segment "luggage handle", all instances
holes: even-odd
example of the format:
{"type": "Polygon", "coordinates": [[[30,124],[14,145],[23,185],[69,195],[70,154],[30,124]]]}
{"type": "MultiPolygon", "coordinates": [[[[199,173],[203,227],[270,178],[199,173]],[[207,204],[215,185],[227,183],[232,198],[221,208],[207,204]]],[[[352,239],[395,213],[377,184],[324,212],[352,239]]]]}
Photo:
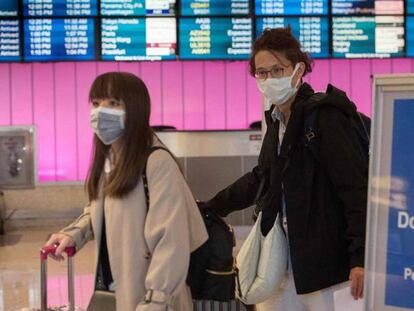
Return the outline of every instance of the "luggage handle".
{"type": "MultiPolygon", "coordinates": [[[[58,244],[53,244],[55,245],[47,246],[43,247],[40,252],[40,258],[42,261],[47,260],[49,254],[55,254],[58,244]]],[[[76,254],[76,250],[75,247],[71,246],[73,247],[66,247],[64,250],[69,258],[74,256],[76,254]]]]}
{"type": "MultiPolygon", "coordinates": [[[[47,259],[49,254],[55,254],[58,244],[53,244],[55,245],[43,247],[40,251],[40,255],[41,267],[40,271],[41,273],[41,311],[47,311],[47,259]]],[[[76,253],[75,247],[68,247],[63,251],[67,254],[68,260],[68,293],[69,307],[69,311],[75,311],[74,290],[74,286],[73,263],[73,258],[76,253]]]]}

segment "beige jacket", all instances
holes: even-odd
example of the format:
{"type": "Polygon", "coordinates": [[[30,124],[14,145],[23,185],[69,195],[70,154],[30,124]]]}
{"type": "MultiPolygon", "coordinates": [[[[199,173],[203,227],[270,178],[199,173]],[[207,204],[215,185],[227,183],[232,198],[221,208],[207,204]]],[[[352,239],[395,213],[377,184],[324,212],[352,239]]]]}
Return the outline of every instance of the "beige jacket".
{"type": "Polygon", "coordinates": [[[204,224],[193,197],[177,165],[170,155],[165,150],[156,150],[149,157],[147,167],[147,175],[150,194],[150,207],[147,215],[147,209],[144,190],[142,182],[124,199],[102,198],[91,203],[77,220],[61,231],[75,238],[77,250],[81,248],[85,243],[94,237],[96,242],[96,254],[98,254],[102,226],[103,214],[105,213],[106,232],[110,265],[116,289],[117,311],[163,311],[167,310],[180,311],[192,310],[191,294],[185,282],[189,266],[190,253],[203,244],[208,237],[204,224]],[[151,289],[153,293],[152,303],[145,303],[144,298],[151,289]]]}

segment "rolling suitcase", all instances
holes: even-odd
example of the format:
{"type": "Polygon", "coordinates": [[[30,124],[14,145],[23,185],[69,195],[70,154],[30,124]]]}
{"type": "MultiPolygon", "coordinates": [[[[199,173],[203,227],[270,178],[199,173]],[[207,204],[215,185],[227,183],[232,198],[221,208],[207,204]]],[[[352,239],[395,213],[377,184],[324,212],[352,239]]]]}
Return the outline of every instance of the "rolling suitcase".
{"type": "Polygon", "coordinates": [[[68,298],[69,304],[57,307],[48,307],[47,290],[47,260],[49,254],[54,254],[56,250],[57,246],[52,246],[48,247],[41,248],[40,255],[41,267],[40,271],[41,275],[41,309],[36,309],[39,311],[85,311],[80,308],[75,306],[74,287],[73,261],[73,256],[75,255],[76,251],[74,247],[69,247],[65,249],[67,255],[68,291],[68,298]]]}

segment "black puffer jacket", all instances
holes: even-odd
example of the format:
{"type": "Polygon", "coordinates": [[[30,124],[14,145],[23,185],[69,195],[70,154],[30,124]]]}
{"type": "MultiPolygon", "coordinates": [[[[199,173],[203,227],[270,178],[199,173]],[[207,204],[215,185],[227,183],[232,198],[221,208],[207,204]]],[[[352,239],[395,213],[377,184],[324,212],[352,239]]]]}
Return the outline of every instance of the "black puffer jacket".
{"type": "Polygon", "coordinates": [[[253,204],[261,181],[265,179],[264,191],[257,203],[263,207],[263,215],[262,230],[266,231],[272,227],[277,213],[281,209],[282,185],[284,190],[288,228],[288,234],[294,279],[298,294],[310,293],[347,280],[351,267],[364,267],[365,232],[367,193],[368,163],[360,151],[355,131],[351,127],[350,117],[356,113],[356,108],[346,97],[338,96],[334,92],[321,101],[316,102],[308,100],[314,92],[306,82],[300,88],[292,106],[292,112],[278,157],[277,153],[279,121],[273,122],[270,111],[266,111],[267,132],[263,142],[258,165],[253,170],[219,193],[206,204],[220,215],[225,216],[233,211],[243,209],[253,204]],[[315,108],[319,108],[318,127],[320,158],[316,159],[307,146],[304,137],[304,124],[306,116],[315,108]]]}

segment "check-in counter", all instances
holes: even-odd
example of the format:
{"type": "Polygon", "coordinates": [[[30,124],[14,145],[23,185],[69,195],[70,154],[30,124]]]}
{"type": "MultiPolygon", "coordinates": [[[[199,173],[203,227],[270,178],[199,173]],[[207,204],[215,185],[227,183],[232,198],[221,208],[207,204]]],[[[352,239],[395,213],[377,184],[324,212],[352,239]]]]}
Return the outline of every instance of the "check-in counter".
{"type": "MultiPolygon", "coordinates": [[[[190,187],[193,192],[196,199],[203,200],[207,200],[214,196],[217,192],[229,185],[256,166],[259,153],[262,141],[262,136],[260,131],[255,131],[247,130],[245,131],[218,131],[184,132],[171,131],[165,132],[157,132],[157,135],[164,143],[177,157],[190,187]]],[[[252,209],[251,208],[241,211],[235,212],[228,216],[228,221],[234,225],[248,225],[252,224],[252,209]]]]}

